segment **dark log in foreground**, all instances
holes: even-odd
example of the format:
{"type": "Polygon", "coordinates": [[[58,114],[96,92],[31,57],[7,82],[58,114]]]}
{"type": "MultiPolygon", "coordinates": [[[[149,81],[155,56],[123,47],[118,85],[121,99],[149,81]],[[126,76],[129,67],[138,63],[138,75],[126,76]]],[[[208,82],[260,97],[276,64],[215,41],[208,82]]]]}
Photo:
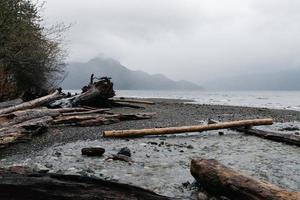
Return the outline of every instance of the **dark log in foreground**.
{"type": "Polygon", "coordinates": [[[13,106],[6,108],[0,110],[0,115],[10,113],[15,111],[29,109],[41,106],[55,100],[60,98],[62,97],[59,93],[59,91],[55,91],[55,92],[51,94],[34,100],[27,102],[23,103],[13,106]]]}
{"type": "Polygon", "coordinates": [[[190,132],[195,132],[213,130],[232,128],[236,127],[249,126],[270,125],[274,124],[272,119],[255,119],[253,120],[246,120],[227,122],[216,124],[189,126],[176,127],[158,128],[147,129],[133,130],[128,130],[108,131],[104,131],[103,134],[104,137],[134,137],[148,135],[155,135],[172,134],[190,132]]]}
{"type": "Polygon", "coordinates": [[[14,169],[8,170],[0,169],[0,199],[21,200],[46,200],[50,199],[61,200],[170,200],[171,198],[158,195],[153,192],[144,189],[129,185],[93,178],[71,175],[49,174],[33,173],[28,170],[16,167],[14,169]],[[18,171],[16,173],[12,171],[18,171]]]}
{"type": "MultiPolygon", "coordinates": [[[[240,127],[238,128],[231,128],[231,130],[236,130],[234,131],[242,132],[246,134],[255,136],[270,140],[278,142],[280,142],[292,145],[300,146],[300,135],[293,134],[289,133],[282,133],[278,132],[261,130],[252,128],[253,127],[240,127]]],[[[220,122],[210,119],[209,122],[211,124],[215,124],[220,122]]]]}
{"type": "Polygon", "coordinates": [[[278,187],[268,182],[259,180],[239,172],[237,172],[219,163],[215,160],[211,159],[210,160],[204,159],[193,159],[191,163],[191,173],[198,182],[209,192],[216,195],[225,196],[233,200],[266,200],[264,199],[273,200],[300,200],[300,193],[296,192],[291,192],[284,189],[278,187]]]}

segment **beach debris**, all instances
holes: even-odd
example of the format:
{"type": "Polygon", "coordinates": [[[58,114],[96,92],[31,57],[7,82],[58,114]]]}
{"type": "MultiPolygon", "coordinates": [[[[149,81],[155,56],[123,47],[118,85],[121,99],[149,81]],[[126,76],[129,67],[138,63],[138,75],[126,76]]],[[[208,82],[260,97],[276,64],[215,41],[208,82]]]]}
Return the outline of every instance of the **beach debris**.
{"type": "Polygon", "coordinates": [[[97,79],[99,81],[95,82],[90,82],[89,86],[84,86],[82,89],[82,93],[77,95],[66,98],[60,99],[51,103],[49,106],[53,108],[58,108],[58,107],[62,108],[69,107],[88,106],[97,107],[104,107],[109,104],[109,100],[108,99],[113,97],[115,96],[115,92],[113,88],[113,83],[111,82],[109,77],[104,77],[97,79]]]}
{"type": "Polygon", "coordinates": [[[100,147],[90,147],[88,148],[82,148],[81,151],[82,155],[91,156],[101,156],[105,153],[105,149],[100,147]]]}
{"type": "MultiPolygon", "coordinates": [[[[269,131],[257,129],[251,128],[253,127],[245,126],[247,127],[243,127],[231,128],[231,130],[232,130],[245,133],[246,134],[255,136],[270,140],[287,144],[293,145],[300,146],[300,135],[298,135],[294,133],[282,133],[273,131],[269,131]]],[[[210,119],[209,122],[211,124],[215,124],[219,123],[218,121],[210,119]]]]}
{"type": "Polygon", "coordinates": [[[300,192],[291,192],[284,189],[276,186],[268,182],[259,180],[244,174],[236,171],[221,164],[217,161],[213,159],[193,159],[191,162],[191,173],[195,179],[199,182],[202,187],[211,194],[219,195],[220,196],[224,196],[232,200],[238,200],[242,199],[253,200],[261,200],[265,199],[276,200],[300,200],[300,192]]]}
{"type": "Polygon", "coordinates": [[[157,128],[147,129],[125,130],[120,130],[104,131],[103,134],[104,137],[135,137],[149,135],[156,135],[173,134],[191,132],[198,132],[212,130],[224,129],[231,128],[249,126],[269,125],[273,125],[273,120],[269,118],[265,119],[259,119],[245,120],[226,122],[215,124],[201,125],[187,126],[175,127],[157,128]]]}
{"type": "Polygon", "coordinates": [[[72,96],[69,92],[66,96],[60,88],[51,94],[26,102],[23,102],[18,100],[11,102],[1,103],[1,106],[6,108],[0,109],[0,148],[6,147],[10,144],[28,141],[34,135],[40,134],[45,132],[49,126],[96,126],[120,122],[120,121],[149,119],[156,115],[156,113],[113,113],[109,107],[117,103],[110,99],[115,96],[115,92],[113,89],[113,84],[108,77],[96,78],[92,75],[89,85],[82,88],[82,93],[72,96]]]}
{"type": "Polygon", "coordinates": [[[1,178],[0,181],[0,199],[29,200],[58,199],[71,200],[71,199],[82,200],[91,199],[114,200],[168,200],[175,199],[159,195],[151,191],[134,186],[101,179],[92,177],[73,175],[67,175],[52,173],[45,173],[33,172],[29,168],[23,167],[13,168],[15,169],[0,169],[1,178]]]}
{"type": "Polygon", "coordinates": [[[30,109],[38,107],[46,104],[57,99],[62,98],[62,96],[58,90],[53,93],[46,96],[41,97],[33,100],[16,105],[1,109],[0,110],[0,115],[9,113],[20,110],[30,109]]]}
{"type": "Polygon", "coordinates": [[[289,126],[279,129],[281,131],[299,131],[300,129],[298,126],[289,126]]]}
{"type": "Polygon", "coordinates": [[[127,147],[123,147],[125,148],[121,148],[121,150],[116,154],[120,155],[124,155],[130,157],[131,157],[131,152],[129,148],[127,147]]]}

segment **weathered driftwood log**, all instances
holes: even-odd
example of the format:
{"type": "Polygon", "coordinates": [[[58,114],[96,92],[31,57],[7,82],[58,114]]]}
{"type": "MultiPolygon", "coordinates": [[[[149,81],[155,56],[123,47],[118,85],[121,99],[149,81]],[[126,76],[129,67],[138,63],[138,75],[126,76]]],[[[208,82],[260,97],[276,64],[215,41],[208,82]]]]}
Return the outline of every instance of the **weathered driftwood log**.
{"type": "Polygon", "coordinates": [[[0,127],[10,126],[27,121],[32,119],[36,119],[47,116],[56,117],[60,115],[60,113],[59,111],[55,109],[40,108],[38,109],[31,109],[23,110],[12,112],[8,114],[0,115],[0,127]]]}
{"type": "Polygon", "coordinates": [[[34,100],[20,104],[6,108],[0,110],[0,115],[10,113],[15,111],[28,109],[35,108],[41,106],[50,102],[58,99],[62,97],[63,96],[59,94],[59,91],[55,91],[55,92],[51,94],[34,100]]]}
{"type": "Polygon", "coordinates": [[[251,135],[274,141],[293,145],[300,146],[300,136],[295,134],[287,133],[274,132],[261,130],[257,129],[249,128],[237,128],[234,130],[241,132],[251,135]]]}
{"type": "MultiPolygon", "coordinates": [[[[253,127],[241,127],[237,128],[231,128],[231,129],[236,131],[245,133],[246,134],[255,136],[270,140],[278,142],[280,142],[293,145],[300,146],[300,135],[293,134],[289,133],[282,133],[278,132],[261,130],[252,128],[253,127]]],[[[211,124],[215,124],[220,122],[213,120],[212,120],[210,118],[209,123],[211,124]]]]}
{"type": "Polygon", "coordinates": [[[84,87],[83,90],[82,94],[79,94],[71,97],[58,100],[50,104],[51,107],[56,108],[60,108],[58,107],[64,108],[80,106],[89,106],[102,107],[106,105],[104,104],[107,104],[109,98],[111,98],[115,96],[115,92],[113,89],[113,84],[110,80],[109,78],[104,77],[100,79],[98,79],[100,80],[89,85],[84,87]]]}
{"type": "Polygon", "coordinates": [[[199,159],[193,159],[191,163],[191,173],[196,180],[200,182],[201,186],[210,193],[222,196],[226,196],[232,200],[262,200],[266,199],[271,200],[300,200],[300,193],[296,192],[291,192],[284,189],[280,188],[265,181],[262,181],[233,170],[219,163],[215,160],[199,159]]]}
{"type": "Polygon", "coordinates": [[[44,116],[44,117],[33,119],[31,119],[27,121],[10,126],[8,126],[0,128],[0,148],[2,148],[6,147],[11,144],[16,143],[17,143],[29,140],[34,135],[40,134],[46,132],[49,123],[53,122],[53,118],[49,116],[44,116]]]}
{"type": "Polygon", "coordinates": [[[23,100],[19,98],[17,99],[11,100],[3,102],[0,102],[0,109],[1,109],[17,105],[23,103],[23,100]]]}
{"type": "Polygon", "coordinates": [[[109,109],[94,109],[96,110],[91,110],[80,112],[63,113],[62,115],[64,116],[68,116],[81,115],[93,114],[97,113],[95,114],[100,113],[104,113],[111,110],[109,109]]]}
{"type": "Polygon", "coordinates": [[[94,126],[107,124],[116,123],[120,121],[131,120],[135,120],[148,119],[153,117],[156,113],[146,113],[126,114],[120,114],[106,113],[102,114],[92,113],[91,114],[73,115],[62,116],[56,117],[53,123],[57,125],[60,124],[66,125],[70,124],[80,126],[94,126]]]}
{"type": "Polygon", "coordinates": [[[14,167],[8,170],[6,169],[0,169],[0,199],[27,200],[43,200],[47,199],[66,200],[170,200],[170,198],[158,195],[153,192],[137,187],[125,184],[94,178],[71,175],[52,174],[34,173],[20,167],[14,167]]]}
{"type": "Polygon", "coordinates": [[[133,130],[128,130],[108,131],[104,131],[103,134],[104,137],[134,137],[148,135],[155,135],[172,134],[190,132],[195,132],[212,130],[223,129],[238,127],[247,126],[269,125],[273,124],[273,120],[271,119],[255,119],[251,120],[243,120],[239,121],[227,122],[216,124],[201,125],[189,126],[176,127],[158,128],[147,129],[133,130]]]}

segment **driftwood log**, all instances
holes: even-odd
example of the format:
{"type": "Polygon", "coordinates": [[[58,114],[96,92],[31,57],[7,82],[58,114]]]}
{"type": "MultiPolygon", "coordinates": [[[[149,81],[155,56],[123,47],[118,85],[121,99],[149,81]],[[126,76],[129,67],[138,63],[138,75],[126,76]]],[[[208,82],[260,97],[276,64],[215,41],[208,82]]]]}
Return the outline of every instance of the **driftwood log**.
{"type": "Polygon", "coordinates": [[[1,128],[0,129],[0,148],[4,148],[14,143],[18,143],[26,141],[31,139],[32,136],[46,132],[48,125],[52,120],[53,122],[53,118],[49,116],[45,116],[45,117],[34,119],[29,120],[22,123],[7,127],[1,128]]]}
{"type": "Polygon", "coordinates": [[[189,126],[176,127],[158,128],[147,129],[133,130],[126,130],[108,131],[104,131],[103,134],[104,137],[133,137],[149,135],[155,135],[172,134],[190,132],[196,132],[212,130],[231,128],[237,127],[250,126],[269,125],[273,124],[273,120],[271,119],[256,119],[252,120],[243,120],[239,121],[227,122],[216,124],[189,126]]]}
{"type": "MultiPolygon", "coordinates": [[[[292,145],[300,146],[300,135],[298,135],[290,133],[285,133],[270,131],[261,130],[252,128],[253,127],[247,127],[247,126],[245,127],[231,128],[231,130],[236,130],[234,131],[242,132],[246,134],[255,136],[270,140],[278,142],[280,142],[292,145]]],[[[209,122],[211,124],[215,124],[219,123],[218,121],[210,119],[209,122]]]]}
{"type": "Polygon", "coordinates": [[[32,172],[28,169],[24,169],[23,167],[14,167],[10,169],[0,169],[0,199],[21,200],[48,200],[52,199],[59,200],[170,200],[171,198],[158,195],[153,192],[137,187],[125,184],[118,183],[100,179],[72,175],[50,174],[36,173],[32,172]]]}
{"type": "Polygon", "coordinates": [[[51,108],[63,108],[74,107],[83,106],[102,107],[107,106],[108,103],[109,105],[109,98],[111,98],[115,96],[115,92],[113,88],[113,84],[110,80],[110,78],[105,77],[98,79],[100,81],[95,82],[91,82],[89,85],[82,88],[82,93],[71,97],[58,100],[50,104],[51,108]]]}
{"type": "Polygon", "coordinates": [[[58,99],[62,97],[62,95],[58,92],[60,91],[55,91],[55,92],[51,94],[34,100],[27,102],[22,103],[17,105],[6,108],[0,110],[0,115],[10,113],[15,111],[29,109],[41,106],[50,102],[58,99]]]}
{"type": "Polygon", "coordinates": [[[284,189],[278,187],[268,182],[259,180],[239,172],[237,172],[219,163],[215,160],[199,159],[193,159],[191,163],[191,173],[196,180],[200,182],[204,189],[213,194],[227,197],[233,200],[266,200],[264,199],[273,200],[300,200],[300,192],[291,192],[284,189]]]}
{"type": "Polygon", "coordinates": [[[56,118],[52,123],[57,125],[60,124],[66,125],[70,124],[80,126],[94,126],[108,124],[120,122],[120,121],[135,120],[149,119],[153,117],[157,113],[139,113],[127,114],[123,114],[105,113],[103,109],[102,111],[100,111],[104,114],[94,113],[93,112],[80,115],[77,114],[73,115],[70,113],[67,115],[63,115],[56,118]]]}

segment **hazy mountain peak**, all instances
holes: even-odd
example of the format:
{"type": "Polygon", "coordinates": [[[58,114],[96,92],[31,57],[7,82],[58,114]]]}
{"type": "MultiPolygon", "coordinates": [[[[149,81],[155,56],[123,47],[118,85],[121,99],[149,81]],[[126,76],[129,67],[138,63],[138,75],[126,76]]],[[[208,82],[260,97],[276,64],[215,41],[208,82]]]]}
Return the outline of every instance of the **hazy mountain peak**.
{"type": "Polygon", "coordinates": [[[168,78],[162,74],[157,74],[151,75],[143,71],[137,70],[131,70],[120,64],[120,62],[114,59],[110,58],[106,58],[99,56],[85,63],[70,63],[67,67],[68,76],[62,84],[64,88],[69,89],[78,89],[87,84],[89,80],[89,76],[93,73],[97,77],[107,76],[111,77],[116,89],[128,89],[126,90],[135,89],[168,90],[191,90],[202,89],[201,87],[191,82],[185,81],[175,81],[168,78]]]}

